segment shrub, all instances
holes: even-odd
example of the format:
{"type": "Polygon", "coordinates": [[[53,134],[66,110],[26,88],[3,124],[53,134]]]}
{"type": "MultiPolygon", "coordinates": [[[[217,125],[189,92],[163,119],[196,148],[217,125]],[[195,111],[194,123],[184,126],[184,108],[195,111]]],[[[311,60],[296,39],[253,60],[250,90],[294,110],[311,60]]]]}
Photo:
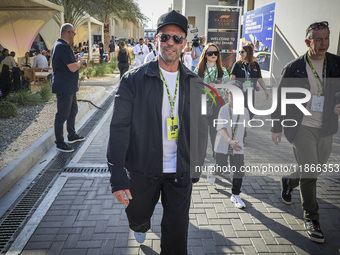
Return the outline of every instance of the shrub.
{"type": "Polygon", "coordinates": [[[9,101],[10,101],[16,104],[24,106],[33,106],[41,104],[42,102],[39,92],[34,94],[30,91],[22,90],[20,91],[15,92],[9,96],[9,101]]]}
{"type": "Polygon", "coordinates": [[[44,101],[48,101],[52,96],[52,87],[51,83],[49,83],[44,86],[42,86],[39,92],[42,100],[44,101]]]}
{"type": "Polygon", "coordinates": [[[16,106],[12,103],[8,101],[2,100],[4,101],[0,101],[0,118],[3,118],[16,117],[18,114],[16,106]]]}

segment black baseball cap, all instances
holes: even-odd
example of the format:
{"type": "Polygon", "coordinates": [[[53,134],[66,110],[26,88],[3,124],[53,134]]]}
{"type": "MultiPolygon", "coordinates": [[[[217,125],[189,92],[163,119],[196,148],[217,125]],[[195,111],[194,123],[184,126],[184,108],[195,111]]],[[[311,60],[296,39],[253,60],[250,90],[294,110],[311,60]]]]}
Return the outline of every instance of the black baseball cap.
{"type": "Polygon", "coordinates": [[[168,25],[176,25],[180,27],[185,33],[187,36],[188,22],[187,18],[176,11],[174,10],[171,11],[171,12],[163,14],[163,15],[159,17],[157,24],[157,34],[158,34],[160,29],[165,26],[168,25]]]}

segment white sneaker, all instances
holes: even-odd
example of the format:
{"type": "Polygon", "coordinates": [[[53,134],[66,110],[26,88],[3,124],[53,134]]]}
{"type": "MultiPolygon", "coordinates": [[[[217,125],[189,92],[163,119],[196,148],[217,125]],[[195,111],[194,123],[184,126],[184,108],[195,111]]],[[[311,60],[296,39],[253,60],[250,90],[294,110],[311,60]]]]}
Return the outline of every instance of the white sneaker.
{"type": "Polygon", "coordinates": [[[246,207],[244,203],[239,195],[235,195],[233,193],[230,199],[231,201],[235,206],[235,207],[241,209],[246,207]]]}

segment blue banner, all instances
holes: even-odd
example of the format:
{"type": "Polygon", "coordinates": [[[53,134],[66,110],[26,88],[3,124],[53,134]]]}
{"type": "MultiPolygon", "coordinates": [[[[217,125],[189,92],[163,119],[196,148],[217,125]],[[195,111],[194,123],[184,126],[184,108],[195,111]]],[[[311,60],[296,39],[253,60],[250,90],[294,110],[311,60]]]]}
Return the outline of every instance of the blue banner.
{"type": "Polygon", "coordinates": [[[275,3],[273,3],[251,11],[244,14],[243,31],[242,45],[249,43],[254,43],[254,56],[258,59],[261,69],[267,70],[269,71],[270,58],[271,52],[273,32],[274,25],[275,3]]]}

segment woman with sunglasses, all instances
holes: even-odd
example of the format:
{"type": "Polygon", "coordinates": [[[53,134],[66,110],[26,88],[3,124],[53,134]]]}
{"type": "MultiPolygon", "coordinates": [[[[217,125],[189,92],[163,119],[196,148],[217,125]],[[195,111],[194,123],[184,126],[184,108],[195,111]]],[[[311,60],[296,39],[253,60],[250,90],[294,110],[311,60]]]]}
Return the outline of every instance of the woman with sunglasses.
{"type": "MultiPolygon", "coordinates": [[[[205,83],[213,87],[217,83],[221,83],[226,84],[229,80],[229,75],[225,67],[222,66],[222,63],[219,49],[217,45],[213,43],[208,43],[204,48],[200,57],[198,65],[194,71],[199,77],[203,79],[205,83]]],[[[213,120],[218,118],[218,114],[221,106],[219,103],[218,105],[210,104],[213,106],[211,110],[208,109],[207,113],[208,117],[209,131],[212,147],[214,149],[214,145],[217,131],[213,126],[213,120]]],[[[216,89],[222,101],[223,106],[224,104],[224,97],[227,95],[225,90],[216,89]]],[[[207,99],[210,99],[209,95],[207,99]]],[[[208,106],[209,108],[209,101],[208,106]]]]}
{"type": "MultiPolygon", "coordinates": [[[[247,89],[252,87],[252,91],[253,105],[255,102],[255,91],[256,83],[259,82],[265,93],[267,101],[270,97],[270,96],[266,86],[262,78],[261,71],[259,64],[253,60],[253,48],[249,45],[244,45],[239,52],[241,57],[241,59],[235,63],[233,67],[231,72],[231,76],[230,80],[238,80],[243,83],[243,87],[245,98],[245,106],[248,110],[247,95],[247,89]]],[[[250,111],[250,120],[254,115],[250,111]]]]}

